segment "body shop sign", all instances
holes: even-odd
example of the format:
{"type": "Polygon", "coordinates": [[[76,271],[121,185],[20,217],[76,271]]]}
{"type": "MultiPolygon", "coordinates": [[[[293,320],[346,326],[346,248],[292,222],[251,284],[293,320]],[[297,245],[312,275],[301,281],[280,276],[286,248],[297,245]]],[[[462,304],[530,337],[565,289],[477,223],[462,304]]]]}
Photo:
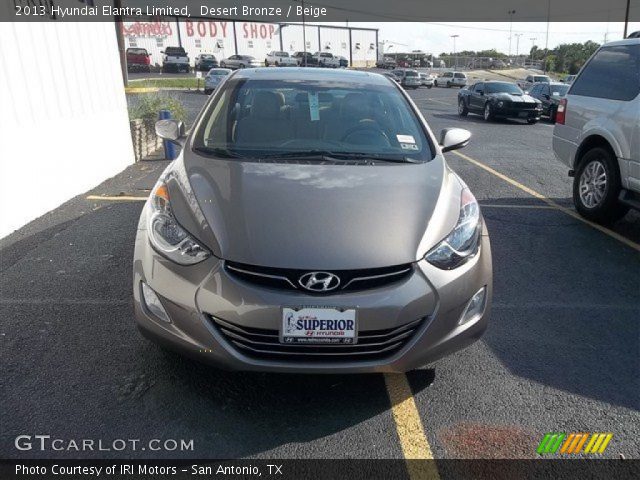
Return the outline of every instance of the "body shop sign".
{"type": "MultiPolygon", "coordinates": [[[[232,34],[232,29],[231,22],[221,21],[192,21],[188,20],[184,23],[187,36],[201,38],[205,37],[222,38],[226,38],[232,34]]],[[[276,26],[271,24],[248,22],[237,22],[237,34],[243,38],[250,39],[272,39],[275,33],[276,26]]]]}

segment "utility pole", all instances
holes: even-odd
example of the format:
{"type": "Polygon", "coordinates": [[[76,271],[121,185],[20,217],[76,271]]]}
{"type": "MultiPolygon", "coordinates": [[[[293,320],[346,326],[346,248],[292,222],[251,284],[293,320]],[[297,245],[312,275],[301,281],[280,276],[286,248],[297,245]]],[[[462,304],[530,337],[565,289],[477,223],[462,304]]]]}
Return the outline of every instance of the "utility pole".
{"type": "Polygon", "coordinates": [[[511,57],[512,49],[512,28],[513,16],[516,12],[516,10],[510,10],[506,13],[508,13],[510,20],[509,42],[509,57],[511,57]]]}
{"type": "Polygon", "coordinates": [[[457,34],[453,35],[450,35],[451,38],[453,38],[453,45],[455,64],[454,69],[457,69],[457,62],[456,43],[456,38],[458,38],[460,36],[457,34]]]}
{"type": "MultiPolygon", "coordinates": [[[[305,13],[304,0],[295,0],[293,1],[298,1],[301,3],[302,11],[302,15],[303,37],[303,51],[304,53],[303,60],[305,68],[307,65],[307,58],[306,35],[306,24],[305,13]]],[[[321,49],[320,45],[318,45],[318,48],[321,49]]]]}
{"type": "MultiPolygon", "coordinates": [[[[123,35],[123,24],[121,15],[114,16],[117,43],[118,47],[120,61],[123,80],[124,86],[127,87],[128,85],[128,70],[126,58],[126,53],[124,40],[123,35]]],[[[114,0],[114,7],[121,11],[121,0],[114,0]]]]}
{"type": "Polygon", "coordinates": [[[547,74],[547,68],[548,46],[549,33],[550,23],[550,16],[551,4],[551,0],[548,0],[547,17],[546,39],[545,44],[545,55],[543,65],[543,72],[547,74]]]}

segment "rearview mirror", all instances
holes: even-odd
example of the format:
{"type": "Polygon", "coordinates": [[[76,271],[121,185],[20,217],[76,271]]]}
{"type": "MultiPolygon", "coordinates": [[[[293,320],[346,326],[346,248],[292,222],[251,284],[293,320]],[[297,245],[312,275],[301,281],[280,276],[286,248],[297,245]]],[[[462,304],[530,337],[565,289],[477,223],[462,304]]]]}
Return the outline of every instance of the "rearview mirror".
{"type": "Polygon", "coordinates": [[[185,128],[183,122],[170,119],[165,119],[163,120],[158,120],[155,125],[155,131],[158,137],[176,144],[180,146],[184,146],[185,128]]]}
{"type": "Polygon", "coordinates": [[[441,147],[442,153],[462,148],[468,144],[472,133],[465,129],[457,128],[448,128],[442,130],[439,143],[441,147]]]}

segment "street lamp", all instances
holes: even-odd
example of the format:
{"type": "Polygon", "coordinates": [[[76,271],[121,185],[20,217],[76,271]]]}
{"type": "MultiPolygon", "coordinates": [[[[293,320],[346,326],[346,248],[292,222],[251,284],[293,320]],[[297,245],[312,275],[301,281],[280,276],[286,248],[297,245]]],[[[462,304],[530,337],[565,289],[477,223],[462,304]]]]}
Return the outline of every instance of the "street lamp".
{"type": "Polygon", "coordinates": [[[451,38],[453,38],[453,46],[455,63],[454,70],[457,69],[457,62],[456,43],[456,38],[458,38],[460,36],[457,34],[453,35],[450,35],[451,38]]]}
{"type": "Polygon", "coordinates": [[[531,37],[530,40],[532,41],[532,45],[530,54],[531,58],[531,62],[533,65],[533,48],[535,45],[535,40],[538,38],[534,37],[531,37]]]}
{"type": "Polygon", "coordinates": [[[517,33],[519,34],[515,34],[517,40],[516,47],[516,62],[518,61],[519,55],[519,40],[522,35],[524,34],[520,33],[517,33]]]}
{"type": "Polygon", "coordinates": [[[513,16],[516,12],[516,10],[510,10],[506,13],[508,13],[510,20],[510,24],[509,43],[509,57],[511,57],[512,49],[512,28],[513,16]]]}

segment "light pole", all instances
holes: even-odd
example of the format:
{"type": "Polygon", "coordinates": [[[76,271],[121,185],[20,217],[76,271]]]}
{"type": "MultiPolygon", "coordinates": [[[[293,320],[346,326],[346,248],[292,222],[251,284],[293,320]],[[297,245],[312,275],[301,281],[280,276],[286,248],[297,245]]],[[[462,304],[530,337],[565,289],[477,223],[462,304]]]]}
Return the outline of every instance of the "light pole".
{"type": "Polygon", "coordinates": [[[455,64],[454,69],[457,69],[457,62],[456,43],[456,39],[460,36],[457,34],[453,35],[450,35],[451,38],[453,38],[453,45],[455,64]]]}
{"type": "Polygon", "coordinates": [[[516,10],[510,10],[506,13],[508,13],[510,19],[509,48],[509,57],[511,57],[512,49],[512,28],[513,16],[516,12],[516,10]]]}
{"type": "Polygon", "coordinates": [[[517,40],[516,41],[516,62],[518,62],[519,56],[519,41],[520,37],[524,34],[520,33],[516,33],[515,36],[517,40]]]}
{"type": "Polygon", "coordinates": [[[533,48],[535,45],[535,40],[538,38],[534,37],[531,37],[530,40],[532,41],[532,45],[530,54],[531,58],[531,62],[533,65],[533,48]]]}

